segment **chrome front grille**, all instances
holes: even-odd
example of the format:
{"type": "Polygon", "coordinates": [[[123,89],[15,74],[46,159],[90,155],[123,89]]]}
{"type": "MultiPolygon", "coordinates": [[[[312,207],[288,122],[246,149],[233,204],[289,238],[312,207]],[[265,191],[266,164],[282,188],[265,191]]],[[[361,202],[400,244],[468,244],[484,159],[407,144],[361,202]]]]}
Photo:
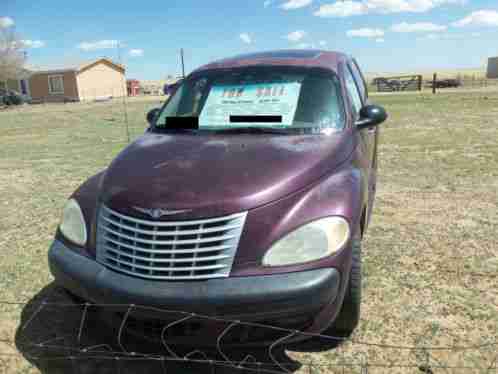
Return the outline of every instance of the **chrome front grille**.
{"type": "Polygon", "coordinates": [[[103,205],[99,214],[97,236],[97,261],[112,269],[142,278],[161,280],[195,280],[225,277],[229,275],[246,217],[246,212],[227,216],[208,219],[181,221],[149,221],[121,214],[103,205]]]}

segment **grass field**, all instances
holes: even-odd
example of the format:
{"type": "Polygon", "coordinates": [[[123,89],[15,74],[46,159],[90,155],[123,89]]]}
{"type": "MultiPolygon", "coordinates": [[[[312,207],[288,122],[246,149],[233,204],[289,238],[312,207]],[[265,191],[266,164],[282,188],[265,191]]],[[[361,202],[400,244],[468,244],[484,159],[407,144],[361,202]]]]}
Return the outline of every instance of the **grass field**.
{"type": "MultiPolygon", "coordinates": [[[[319,354],[296,354],[300,360],[323,364],[367,362],[372,365],[368,372],[381,373],[389,372],[418,373],[418,369],[404,366],[421,365],[429,358],[432,365],[476,367],[482,370],[460,369],[434,369],[434,373],[485,373],[497,355],[498,345],[492,344],[479,349],[426,351],[381,347],[372,344],[395,346],[471,346],[488,344],[498,340],[498,161],[498,92],[458,92],[433,96],[426,94],[373,96],[373,101],[384,104],[391,118],[382,125],[378,190],[372,221],[364,245],[364,293],[361,325],[353,339],[337,350],[319,354]],[[395,366],[388,370],[375,364],[395,366]]],[[[84,180],[105,167],[126,144],[127,135],[123,124],[124,112],[122,102],[35,106],[0,112],[0,245],[2,252],[0,267],[0,300],[29,301],[51,282],[46,260],[46,254],[66,198],[84,180]]],[[[0,304],[0,373],[37,373],[21,356],[15,356],[16,347],[5,341],[14,340],[22,306],[0,304]]],[[[129,101],[127,109],[131,138],[139,136],[145,129],[145,112],[158,104],[153,101],[129,101]]],[[[315,367],[309,372],[318,373],[344,372],[338,369],[315,367]]],[[[343,371],[359,373],[358,366],[343,371]]]]}

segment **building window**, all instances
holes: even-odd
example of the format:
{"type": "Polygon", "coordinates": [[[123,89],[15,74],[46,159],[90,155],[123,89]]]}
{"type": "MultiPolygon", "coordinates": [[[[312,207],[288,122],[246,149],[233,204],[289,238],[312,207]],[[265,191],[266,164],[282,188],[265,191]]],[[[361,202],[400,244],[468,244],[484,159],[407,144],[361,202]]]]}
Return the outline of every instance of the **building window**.
{"type": "Polygon", "coordinates": [[[58,75],[54,76],[48,76],[49,92],[52,94],[63,94],[64,92],[63,76],[61,75],[58,75]]]}
{"type": "Polygon", "coordinates": [[[0,89],[2,89],[6,90],[7,88],[7,83],[3,81],[0,81],[0,89]]]}

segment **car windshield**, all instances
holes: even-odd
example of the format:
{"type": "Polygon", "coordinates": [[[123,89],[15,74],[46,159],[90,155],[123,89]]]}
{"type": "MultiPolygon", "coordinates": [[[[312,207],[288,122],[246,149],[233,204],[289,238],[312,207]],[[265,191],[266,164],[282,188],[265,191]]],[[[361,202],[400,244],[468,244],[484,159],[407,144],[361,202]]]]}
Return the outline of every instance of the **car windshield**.
{"type": "Polygon", "coordinates": [[[313,70],[302,70],[267,67],[263,69],[236,69],[229,71],[216,71],[185,80],[161,110],[155,125],[157,130],[179,130],[178,123],[186,123],[190,117],[196,130],[217,131],[252,129],[256,128],[261,131],[251,131],[251,133],[261,133],[265,131],[288,133],[305,130],[320,132],[326,128],[329,132],[342,131],[345,125],[343,106],[338,78],[333,73],[313,70]],[[170,120],[185,116],[173,126],[170,120]]]}

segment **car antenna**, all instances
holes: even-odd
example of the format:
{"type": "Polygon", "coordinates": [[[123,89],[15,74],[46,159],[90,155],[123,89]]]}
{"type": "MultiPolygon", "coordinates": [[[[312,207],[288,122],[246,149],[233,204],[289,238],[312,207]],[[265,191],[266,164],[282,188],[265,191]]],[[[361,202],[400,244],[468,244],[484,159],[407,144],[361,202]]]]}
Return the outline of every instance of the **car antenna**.
{"type": "Polygon", "coordinates": [[[182,79],[186,78],[185,77],[185,73],[184,60],[184,53],[183,48],[181,48],[180,53],[181,60],[182,72],[182,79]]]}

